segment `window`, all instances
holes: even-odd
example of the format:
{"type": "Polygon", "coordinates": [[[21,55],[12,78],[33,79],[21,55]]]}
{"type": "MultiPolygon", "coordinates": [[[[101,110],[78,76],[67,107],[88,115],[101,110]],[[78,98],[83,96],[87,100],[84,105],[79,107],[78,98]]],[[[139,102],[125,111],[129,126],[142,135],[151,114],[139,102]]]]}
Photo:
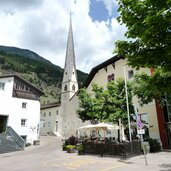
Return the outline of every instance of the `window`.
{"type": "Polygon", "coordinates": [[[21,119],[21,126],[27,126],[27,119],[21,119]]]}
{"type": "Polygon", "coordinates": [[[109,82],[115,79],[114,74],[110,74],[112,75],[108,75],[107,80],[109,82]]]}
{"type": "Polygon", "coordinates": [[[27,108],[27,103],[26,102],[22,102],[22,108],[27,108]]]}
{"type": "Polygon", "coordinates": [[[51,116],[51,112],[49,112],[49,116],[51,116]]]}
{"type": "Polygon", "coordinates": [[[0,82],[0,90],[4,90],[5,86],[5,83],[0,82]]]}
{"type": "Polygon", "coordinates": [[[64,91],[67,91],[67,85],[64,86],[64,91]]]}
{"type": "Polygon", "coordinates": [[[26,86],[25,90],[28,91],[29,91],[29,88],[26,86]]]}
{"type": "Polygon", "coordinates": [[[58,121],[56,121],[56,131],[58,131],[58,121]]]}
{"type": "Polygon", "coordinates": [[[107,78],[108,82],[110,81],[110,76],[109,74],[107,78]]]}
{"type": "Polygon", "coordinates": [[[58,110],[56,110],[56,115],[58,115],[58,110]]]}
{"type": "Polygon", "coordinates": [[[128,73],[128,79],[131,79],[132,78],[134,74],[133,70],[129,70],[128,73]]]}
{"type": "Polygon", "coordinates": [[[73,83],[72,90],[75,91],[75,85],[73,83]]]}
{"type": "Polygon", "coordinates": [[[111,74],[111,80],[114,80],[114,74],[111,74]]]}
{"type": "Polygon", "coordinates": [[[48,127],[51,127],[51,122],[48,122],[48,127]]]}
{"type": "Polygon", "coordinates": [[[47,126],[46,125],[44,121],[43,127],[47,126]]]}
{"type": "Polygon", "coordinates": [[[46,115],[46,113],[44,113],[44,118],[46,115]]]}

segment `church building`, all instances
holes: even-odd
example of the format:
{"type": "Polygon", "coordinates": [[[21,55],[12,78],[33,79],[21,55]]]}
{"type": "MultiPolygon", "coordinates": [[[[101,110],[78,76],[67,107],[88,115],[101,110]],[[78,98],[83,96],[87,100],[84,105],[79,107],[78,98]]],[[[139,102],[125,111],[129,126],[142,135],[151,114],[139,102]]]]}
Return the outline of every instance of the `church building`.
{"type": "Polygon", "coordinates": [[[72,24],[71,16],[70,21],[68,37],[66,51],[65,63],[63,76],[61,92],[61,102],[50,103],[42,105],[41,110],[41,123],[40,132],[42,135],[45,134],[55,134],[58,136],[63,136],[67,137],[73,135],[77,134],[76,133],[77,128],[83,125],[82,121],[77,117],[76,111],[78,108],[78,99],[76,95],[76,94],[78,90],[78,84],[76,68],[76,67],[74,45],[73,35],[72,24]]]}

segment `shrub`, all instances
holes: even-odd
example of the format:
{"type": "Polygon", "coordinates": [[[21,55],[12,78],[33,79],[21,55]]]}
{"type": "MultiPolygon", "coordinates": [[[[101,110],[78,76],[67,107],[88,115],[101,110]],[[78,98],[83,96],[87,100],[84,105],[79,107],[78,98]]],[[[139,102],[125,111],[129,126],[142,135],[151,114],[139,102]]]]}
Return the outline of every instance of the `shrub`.
{"type": "Polygon", "coordinates": [[[149,138],[148,141],[150,145],[150,152],[157,152],[161,151],[161,146],[159,142],[158,143],[157,139],[155,139],[149,138]]]}
{"type": "Polygon", "coordinates": [[[77,148],[78,149],[78,153],[79,155],[84,154],[84,147],[81,143],[77,148]]]}
{"type": "Polygon", "coordinates": [[[67,150],[66,145],[67,144],[63,144],[62,146],[62,150],[65,151],[67,150]]]}
{"type": "Polygon", "coordinates": [[[73,149],[77,147],[74,145],[68,145],[67,144],[66,149],[73,149]]]}

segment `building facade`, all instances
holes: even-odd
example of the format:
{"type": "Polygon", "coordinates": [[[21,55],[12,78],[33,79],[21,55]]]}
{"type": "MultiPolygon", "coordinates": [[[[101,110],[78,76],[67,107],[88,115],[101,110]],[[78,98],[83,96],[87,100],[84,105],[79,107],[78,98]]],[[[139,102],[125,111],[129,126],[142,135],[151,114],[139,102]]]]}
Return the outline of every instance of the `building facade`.
{"type": "Polygon", "coordinates": [[[60,107],[61,103],[57,102],[52,102],[54,103],[49,103],[45,104],[41,107],[40,124],[40,134],[43,135],[49,134],[50,135],[54,135],[61,136],[58,134],[58,130],[59,118],[60,120],[59,116],[61,112],[60,109],[61,109],[60,107]]]}
{"type": "Polygon", "coordinates": [[[39,139],[40,119],[40,105],[39,98],[43,93],[42,91],[38,89],[28,82],[17,75],[2,75],[4,76],[0,76],[0,133],[4,132],[6,131],[6,127],[9,126],[19,135],[27,142],[33,144],[33,140],[34,141],[39,139]]]}
{"type": "MultiPolygon", "coordinates": [[[[64,71],[62,84],[61,95],[61,101],[59,105],[54,107],[44,108],[44,104],[41,108],[41,120],[45,123],[46,129],[44,129],[44,133],[47,133],[48,131],[57,132],[59,135],[67,137],[75,134],[78,127],[88,124],[90,122],[83,123],[78,117],[76,112],[79,106],[78,101],[77,93],[78,89],[77,75],[76,70],[75,59],[74,44],[73,39],[72,22],[70,18],[70,24],[67,45],[64,71]],[[50,117],[54,117],[54,123],[48,127],[48,123],[52,118],[47,120],[43,120],[44,118],[44,113],[50,113],[54,113],[55,116],[47,116],[50,117]],[[57,118],[55,112],[56,110],[60,111],[57,118]],[[55,124],[58,123],[58,126],[55,124]]],[[[146,127],[145,130],[149,137],[157,139],[163,144],[163,148],[167,148],[171,147],[171,111],[169,114],[169,106],[171,106],[171,100],[169,101],[170,98],[167,100],[168,104],[167,112],[160,107],[155,100],[147,105],[140,107],[137,98],[133,96],[133,103],[136,108],[141,119],[145,123],[146,127]]],[[[144,72],[151,76],[152,70],[147,68],[143,68],[136,70],[132,68],[127,65],[127,60],[119,56],[114,56],[108,60],[98,65],[92,69],[85,84],[88,92],[92,92],[92,84],[95,83],[101,86],[106,87],[107,83],[111,80],[115,80],[118,78],[124,78],[124,67],[126,72],[126,79],[130,81],[134,79],[134,75],[138,73],[144,72]]]]}
{"type": "MultiPolygon", "coordinates": [[[[133,102],[134,106],[136,106],[138,113],[141,119],[145,123],[148,136],[151,138],[157,139],[162,144],[163,148],[171,148],[171,116],[171,110],[169,113],[169,106],[171,106],[171,100],[170,96],[167,96],[167,104],[165,108],[161,108],[161,107],[155,100],[147,105],[145,105],[142,107],[139,105],[137,97],[133,97],[133,102]]],[[[92,69],[85,85],[87,89],[88,93],[92,91],[92,84],[95,83],[101,86],[106,87],[107,83],[111,80],[115,80],[118,78],[125,78],[126,75],[126,80],[131,81],[134,79],[134,75],[141,72],[148,73],[146,74],[150,75],[153,73],[151,69],[145,68],[141,68],[138,70],[132,68],[127,65],[127,60],[119,56],[115,56],[100,64],[92,69]],[[125,73],[127,74],[124,74],[124,67],[125,69],[125,73]]]]}

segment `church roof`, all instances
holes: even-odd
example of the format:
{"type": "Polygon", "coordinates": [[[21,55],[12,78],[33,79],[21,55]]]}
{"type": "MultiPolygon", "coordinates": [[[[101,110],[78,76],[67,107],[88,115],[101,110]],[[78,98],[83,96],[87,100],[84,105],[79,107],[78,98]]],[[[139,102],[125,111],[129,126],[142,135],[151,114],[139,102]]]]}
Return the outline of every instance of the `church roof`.
{"type": "Polygon", "coordinates": [[[124,59],[124,57],[117,55],[115,56],[114,56],[111,58],[98,65],[93,68],[92,69],[90,72],[88,77],[85,83],[84,87],[86,87],[87,88],[94,77],[95,75],[99,70],[104,68],[105,69],[108,65],[113,64],[117,61],[121,59],[124,59]]]}

